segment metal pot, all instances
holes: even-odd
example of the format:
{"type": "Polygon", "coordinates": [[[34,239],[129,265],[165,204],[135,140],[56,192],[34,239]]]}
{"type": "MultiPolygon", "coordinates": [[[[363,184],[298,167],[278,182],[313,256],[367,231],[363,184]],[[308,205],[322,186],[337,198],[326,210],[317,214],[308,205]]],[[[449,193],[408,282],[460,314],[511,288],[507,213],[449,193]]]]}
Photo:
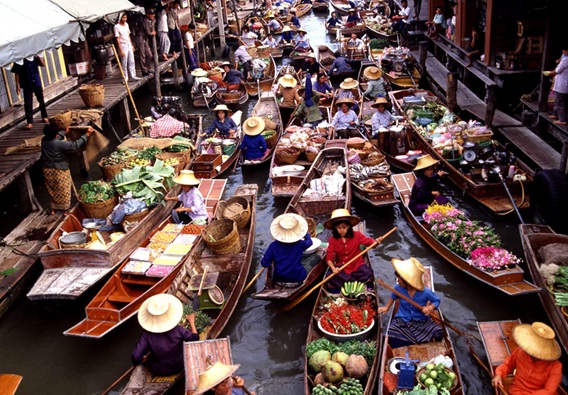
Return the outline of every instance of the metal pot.
{"type": "Polygon", "coordinates": [[[63,236],[59,239],[60,244],[71,245],[76,245],[85,244],[87,241],[87,234],[83,232],[79,231],[74,231],[76,232],[71,232],[63,236]]]}

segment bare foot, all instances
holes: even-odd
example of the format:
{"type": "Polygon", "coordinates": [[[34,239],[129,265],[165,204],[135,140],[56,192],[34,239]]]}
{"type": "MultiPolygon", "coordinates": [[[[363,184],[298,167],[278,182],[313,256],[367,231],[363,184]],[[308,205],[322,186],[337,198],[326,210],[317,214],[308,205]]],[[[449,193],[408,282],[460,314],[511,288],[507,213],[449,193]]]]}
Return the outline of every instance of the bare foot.
{"type": "Polygon", "coordinates": [[[555,115],[553,114],[549,116],[549,118],[553,119],[557,119],[559,118],[555,115]]]}
{"type": "Polygon", "coordinates": [[[42,119],[43,123],[49,123],[49,119],[48,118],[44,118],[42,119]]]}
{"type": "Polygon", "coordinates": [[[567,123],[568,122],[558,121],[560,120],[552,122],[555,124],[562,125],[566,125],[567,123]]]}
{"type": "Polygon", "coordinates": [[[164,54],[163,56],[163,60],[166,61],[168,61],[168,57],[167,54],[164,54]]]}
{"type": "Polygon", "coordinates": [[[31,130],[33,127],[34,126],[30,123],[28,123],[25,127],[25,129],[31,130]]]}

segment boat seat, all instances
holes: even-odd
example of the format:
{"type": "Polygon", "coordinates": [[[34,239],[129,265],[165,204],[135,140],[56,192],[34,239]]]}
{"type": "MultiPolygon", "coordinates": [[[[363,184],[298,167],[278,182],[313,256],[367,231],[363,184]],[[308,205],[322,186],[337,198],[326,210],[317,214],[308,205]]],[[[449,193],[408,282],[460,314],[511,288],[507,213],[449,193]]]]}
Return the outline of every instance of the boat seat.
{"type": "Polygon", "coordinates": [[[113,293],[108,295],[108,301],[118,303],[129,303],[135,300],[136,298],[134,297],[119,293],[113,293]]]}

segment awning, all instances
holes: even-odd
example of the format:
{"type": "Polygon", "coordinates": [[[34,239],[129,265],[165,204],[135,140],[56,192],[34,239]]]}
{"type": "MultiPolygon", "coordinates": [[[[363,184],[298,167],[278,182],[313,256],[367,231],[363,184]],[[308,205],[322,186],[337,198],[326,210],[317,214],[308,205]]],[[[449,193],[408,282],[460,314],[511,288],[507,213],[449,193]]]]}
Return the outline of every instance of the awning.
{"type": "Polygon", "coordinates": [[[56,4],[80,22],[92,23],[100,19],[104,18],[107,22],[115,24],[118,22],[118,15],[121,11],[138,10],[143,10],[143,8],[136,6],[127,0],[50,0],[56,4]]]}

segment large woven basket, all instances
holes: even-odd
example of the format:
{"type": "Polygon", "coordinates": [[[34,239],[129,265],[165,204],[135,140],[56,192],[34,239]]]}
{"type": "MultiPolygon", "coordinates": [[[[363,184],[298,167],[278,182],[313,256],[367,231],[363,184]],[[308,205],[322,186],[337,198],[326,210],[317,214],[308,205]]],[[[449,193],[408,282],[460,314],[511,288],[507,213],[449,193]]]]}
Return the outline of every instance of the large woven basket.
{"type": "Polygon", "coordinates": [[[307,151],[305,152],[306,156],[308,162],[313,163],[317,157],[318,155],[318,153],[310,152],[307,151]]]}
{"type": "Polygon", "coordinates": [[[121,163],[114,165],[107,166],[103,165],[102,160],[98,162],[99,167],[100,167],[103,174],[104,179],[108,181],[112,180],[112,179],[126,167],[126,162],[121,163]]]}
{"type": "Polygon", "coordinates": [[[273,135],[268,138],[265,138],[265,141],[267,145],[267,148],[270,149],[274,147],[278,141],[278,133],[275,132],[273,135]]]}
{"type": "Polygon", "coordinates": [[[105,89],[104,85],[100,84],[82,84],[79,88],[79,93],[86,107],[90,108],[102,106],[104,105],[104,101],[105,89]]]}
{"type": "Polygon", "coordinates": [[[227,219],[221,219],[213,222],[204,229],[202,231],[202,238],[209,248],[215,253],[220,255],[241,253],[241,242],[238,230],[237,225],[234,221],[227,219]]]}
{"type": "Polygon", "coordinates": [[[265,123],[265,130],[275,130],[277,127],[277,123],[273,120],[266,117],[262,117],[265,123]]]}
{"type": "Polygon", "coordinates": [[[92,203],[79,202],[87,218],[105,218],[110,215],[113,209],[118,203],[118,196],[114,195],[113,197],[105,201],[92,203]]]}
{"type": "Polygon", "coordinates": [[[173,158],[178,159],[178,164],[172,166],[175,170],[176,174],[179,174],[182,169],[184,169],[188,162],[189,155],[185,152],[163,152],[156,155],[155,158],[164,161],[168,159],[173,158]]]}
{"type": "Polygon", "coordinates": [[[292,154],[291,154],[284,152],[277,152],[276,154],[280,164],[282,165],[285,164],[292,164],[296,162],[301,153],[299,149],[295,149],[296,153],[292,154]]]}
{"type": "Polygon", "coordinates": [[[230,198],[226,201],[220,201],[216,210],[218,219],[229,219],[235,221],[239,229],[245,228],[248,224],[250,220],[251,216],[251,212],[249,203],[247,199],[239,196],[235,196],[230,198]]]}
{"type": "Polygon", "coordinates": [[[359,162],[363,165],[368,166],[374,166],[378,165],[384,161],[384,157],[383,157],[382,161],[380,157],[371,157],[369,158],[364,159],[359,162]]]}
{"type": "Polygon", "coordinates": [[[72,121],[72,111],[70,110],[66,110],[68,111],[61,112],[49,118],[49,123],[57,126],[59,130],[64,130],[71,125],[72,121]]]}
{"type": "Polygon", "coordinates": [[[317,227],[315,222],[314,219],[310,218],[311,217],[307,217],[305,218],[308,224],[308,232],[312,238],[317,236],[317,227]]]}
{"type": "Polygon", "coordinates": [[[131,229],[131,225],[135,223],[139,223],[141,221],[147,216],[149,212],[148,208],[146,208],[142,210],[142,211],[124,216],[122,223],[123,228],[124,228],[126,232],[129,226],[124,226],[126,225],[130,225],[130,229],[131,229]]]}

